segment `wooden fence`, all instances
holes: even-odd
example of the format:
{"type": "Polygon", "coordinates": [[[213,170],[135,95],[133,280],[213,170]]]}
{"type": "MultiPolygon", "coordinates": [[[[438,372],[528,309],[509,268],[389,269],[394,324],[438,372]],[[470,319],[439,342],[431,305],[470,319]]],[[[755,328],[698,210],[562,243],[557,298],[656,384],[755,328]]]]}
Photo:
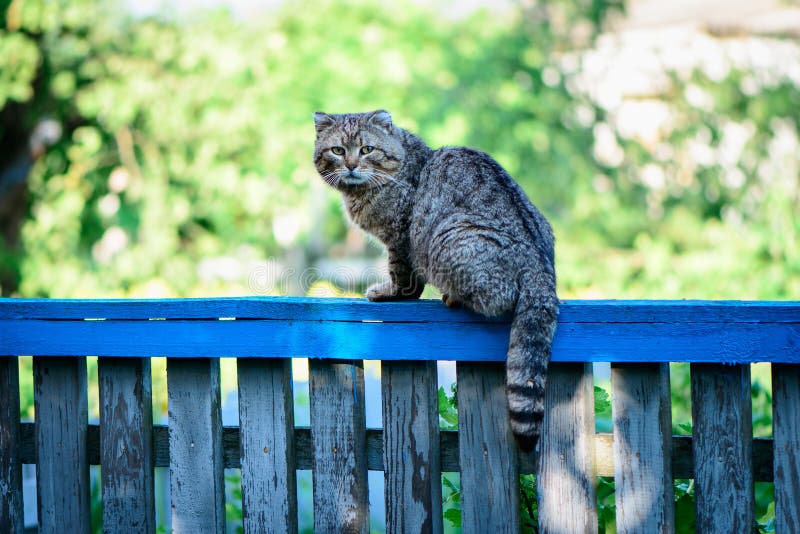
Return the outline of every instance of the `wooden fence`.
{"type": "Polygon", "coordinates": [[[519,473],[537,473],[540,531],[554,534],[597,531],[596,476],[615,477],[618,532],[669,532],[674,530],[673,478],[694,478],[696,485],[696,524],[699,532],[749,533],[754,523],[754,481],[774,481],[777,532],[800,532],[800,302],[654,302],[591,301],[563,303],[549,374],[544,435],[538,460],[517,453],[506,417],[503,368],[509,327],[507,319],[489,320],[430,301],[374,304],[359,300],[327,299],[243,298],[239,299],[81,301],[0,299],[0,368],[0,531],[22,531],[21,463],[36,463],[39,527],[41,532],[88,532],[90,520],[89,465],[101,464],[103,528],[106,532],[154,532],[154,466],[170,466],[171,522],[175,532],[224,532],[225,525],[223,468],[241,467],[244,532],[297,531],[296,469],[313,469],[313,522],[317,532],[367,532],[368,524],[367,470],[384,470],[387,532],[442,532],[441,472],[460,471],[463,531],[479,533],[519,531],[519,473]],[[774,438],[753,440],[749,362],[772,362],[774,438]],[[668,362],[691,362],[693,437],[671,435],[668,362]],[[435,360],[457,361],[459,431],[439,431],[435,360]],[[612,362],[613,434],[595,434],[592,362],[612,362]],[[310,356],[310,429],[294,427],[289,356],[310,356]],[[238,356],[239,427],[221,427],[219,358],[238,356]],[[366,429],[363,359],[382,359],[383,430],[366,429]],[[150,356],[167,356],[169,426],[152,425],[150,356]],[[17,355],[34,355],[35,424],[20,424],[17,355]],[[99,355],[100,425],[87,425],[86,355],[99,355]]]}

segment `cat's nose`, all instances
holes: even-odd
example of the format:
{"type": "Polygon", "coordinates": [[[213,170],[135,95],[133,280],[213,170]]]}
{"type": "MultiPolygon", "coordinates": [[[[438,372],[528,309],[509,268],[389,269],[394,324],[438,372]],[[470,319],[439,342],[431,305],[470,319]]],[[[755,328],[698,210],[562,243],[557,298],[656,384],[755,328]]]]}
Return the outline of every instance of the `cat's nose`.
{"type": "Polygon", "coordinates": [[[346,162],[345,165],[350,171],[354,170],[358,165],[358,163],[356,162],[346,162]]]}

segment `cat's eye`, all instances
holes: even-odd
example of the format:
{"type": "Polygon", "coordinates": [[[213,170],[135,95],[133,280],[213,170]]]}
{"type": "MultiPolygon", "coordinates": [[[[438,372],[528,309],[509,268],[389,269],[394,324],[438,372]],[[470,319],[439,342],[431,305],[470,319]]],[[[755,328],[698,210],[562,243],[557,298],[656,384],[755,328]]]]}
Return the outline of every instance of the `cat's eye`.
{"type": "Polygon", "coordinates": [[[345,150],[343,147],[339,146],[335,146],[331,148],[331,152],[336,155],[340,156],[345,154],[345,150]]]}
{"type": "Polygon", "coordinates": [[[374,149],[374,147],[372,146],[367,145],[362,147],[361,146],[360,153],[365,155],[371,153],[374,149]]]}

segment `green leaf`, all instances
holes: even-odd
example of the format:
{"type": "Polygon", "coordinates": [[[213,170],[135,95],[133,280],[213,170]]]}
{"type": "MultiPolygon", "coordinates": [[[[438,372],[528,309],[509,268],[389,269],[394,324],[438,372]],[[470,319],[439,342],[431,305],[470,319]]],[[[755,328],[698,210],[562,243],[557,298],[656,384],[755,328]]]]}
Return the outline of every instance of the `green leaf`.
{"type": "Polygon", "coordinates": [[[439,387],[438,392],[438,404],[440,419],[440,428],[446,430],[455,430],[458,426],[458,413],[455,404],[455,395],[448,397],[443,387],[439,387]]]}
{"type": "Polygon", "coordinates": [[[444,511],[444,518],[451,523],[453,527],[457,528],[461,528],[461,510],[454,508],[449,508],[444,511]]]}
{"type": "Polygon", "coordinates": [[[594,386],[594,407],[595,415],[602,414],[609,412],[611,408],[611,404],[609,395],[604,388],[598,386],[594,386]]]}
{"type": "Polygon", "coordinates": [[[760,533],[770,533],[775,532],[775,514],[774,505],[775,505],[774,501],[769,503],[766,513],[764,515],[757,519],[758,528],[760,533]]]}
{"type": "Polygon", "coordinates": [[[451,490],[451,492],[459,492],[460,490],[447,476],[443,476],[442,479],[443,479],[443,483],[447,488],[451,490]]]}

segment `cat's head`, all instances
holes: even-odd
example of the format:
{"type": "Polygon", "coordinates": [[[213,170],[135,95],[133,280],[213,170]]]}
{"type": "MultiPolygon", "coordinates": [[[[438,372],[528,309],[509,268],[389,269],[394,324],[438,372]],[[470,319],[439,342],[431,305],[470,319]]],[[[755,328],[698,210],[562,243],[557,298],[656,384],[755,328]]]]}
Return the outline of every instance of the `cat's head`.
{"type": "Polygon", "coordinates": [[[405,156],[405,151],[398,135],[397,129],[393,126],[391,116],[387,111],[379,110],[374,112],[351,114],[329,114],[318,112],[314,114],[316,137],[314,156],[314,163],[319,173],[326,182],[337,189],[346,189],[372,187],[378,187],[388,184],[398,184],[395,175],[401,167],[405,156]]]}

